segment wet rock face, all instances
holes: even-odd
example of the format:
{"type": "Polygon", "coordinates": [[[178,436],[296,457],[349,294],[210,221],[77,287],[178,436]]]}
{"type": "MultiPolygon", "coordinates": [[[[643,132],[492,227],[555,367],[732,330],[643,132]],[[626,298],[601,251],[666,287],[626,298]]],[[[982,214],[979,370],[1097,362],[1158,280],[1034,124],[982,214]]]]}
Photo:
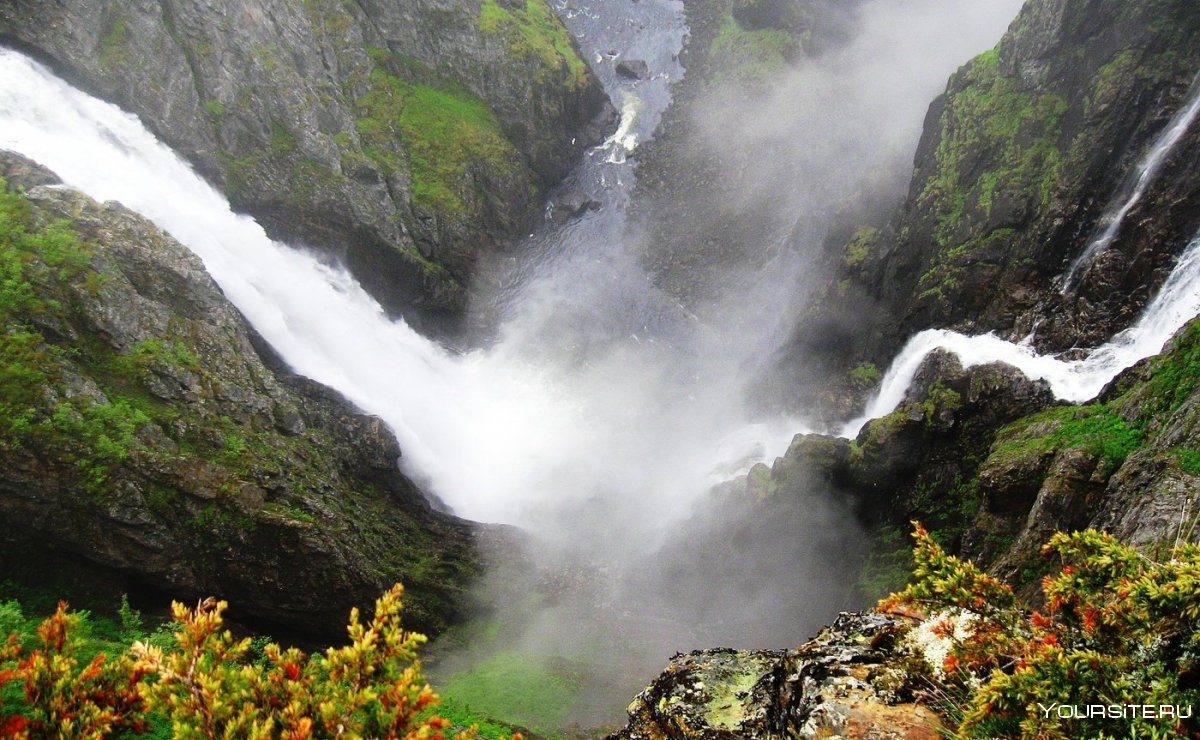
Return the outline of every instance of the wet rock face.
{"type": "Polygon", "coordinates": [[[638,80],[645,79],[649,73],[648,64],[643,60],[632,59],[619,61],[615,68],[616,72],[623,77],[630,79],[638,80]]]}
{"type": "Polygon", "coordinates": [[[872,613],[844,614],[814,639],[791,651],[741,651],[714,649],[675,656],[665,671],[629,705],[629,723],[610,738],[775,738],[779,737],[938,738],[941,725],[935,713],[913,701],[928,668],[903,640],[916,621],[872,613]]]}
{"type": "Polygon", "coordinates": [[[865,358],[883,367],[911,334],[935,326],[1020,339],[1036,328],[1036,345],[1043,352],[1100,344],[1133,321],[1200,226],[1200,128],[1194,127],[1179,141],[1140,203],[1130,212],[1113,245],[1080,273],[1078,288],[1064,296],[1058,286],[1069,265],[1102,228],[1101,220],[1186,97],[1200,68],[1200,8],[1185,0],[1097,4],[1083,0],[1030,0],[997,47],[962,66],[928,110],[906,200],[899,210],[875,221],[876,239],[861,241],[853,226],[827,245],[827,263],[842,265],[805,311],[789,358],[814,366],[836,352],[825,372],[844,373],[865,358]],[[848,327],[837,319],[849,312],[860,319],[848,327]],[[877,309],[872,320],[863,321],[864,307],[877,309]]]}
{"type": "Polygon", "coordinates": [[[3,346],[5,361],[23,370],[21,425],[0,424],[0,519],[15,524],[0,531],[0,558],[8,574],[34,580],[55,574],[56,563],[86,574],[94,587],[187,600],[213,594],[232,601],[236,618],[322,639],[341,636],[350,606],[367,605],[392,582],[405,582],[408,625],[435,633],[463,611],[466,583],[477,570],[476,527],[435,511],[396,465],[401,452],[390,430],[328,389],[292,375],[255,347],[259,340],[189,251],[139,216],[114,203],[101,205],[73,191],[40,187],[53,176],[17,157],[0,156],[0,177],[26,188],[31,229],[65,218],[88,256],[85,268],[71,278],[31,272],[30,285],[45,308],[9,318],[3,331],[29,337],[28,353],[3,346]]]}
{"type": "Polygon", "coordinates": [[[565,175],[581,151],[598,140],[612,112],[602,88],[575,53],[570,39],[544,2],[513,9],[492,0],[340,3],[273,0],[199,1],[74,0],[57,4],[19,0],[0,6],[0,35],[37,52],[73,79],[139,115],[161,137],[224,189],[236,206],[255,215],[275,234],[339,254],[385,305],[447,320],[460,312],[476,255],[526,227],[539,212],[539,192],[565,175]]]}
{"type": "Polygon", "coordinates": [[[933,324],[1022,332],[1042,318],[1039,334],[1045,347],[1058,349],[1106,338],[1128,323],[1162,276],[1155,274],[1182,249],[1198,225],[1191,202],[1199,190],[1190,162],[1200,155],[1200,137],[1183,141],[1149,200],[1155,204],[1113,248],[1123,258],[1108,260],[1084,279],[1080,298],[1058,296],[1056,281],[1092,237],[1104,211],[1184,98],[1200,64],[1195,48],[1200,35],[1200,15],[1192,3],[1160,2],[1117,4],[1102,9],[1069,0],[1041,0],[1027,4],[995,53],[978,58],[952,78],[946,95],[932,106],[917,157],[917,168],[892,254],[887,258],[878,285],[892,305],[903,306],[902,333],[933,324]],[[1098,293],[1125,304],[1125,310],[1096,304],[1098,293]],[[1006,119],[1010,131],[1002,138],[992,136],[1006,119]],[[981,145],[964,150],[958,145],[974,136],[981,145]],[[1014,105],[1021,114],[1007,119],[1014,105]]]}
{"type": "Polygon", "coordinates": [[[1054,399],[1045,381],[1031,381],[1013,367],[997,363],[964,369],[954,355],[940,351],[931,354],[918,370],[905,401],[891,414],[867,423],[853,442],[816,435],[797,436],[784,457],[777,460],[770,471],[770,484],[778,488],[802,487],[814,473],[856,501],[859,513],[867,522],[893,521],[905,524],[913,516],[941,518],[978,493],[964,488],[987,453],[997,431],[1007,424],[1051,405],[1054,399]],[[941,495],[930,496],[930,491],[944,491],[941,495]]]}

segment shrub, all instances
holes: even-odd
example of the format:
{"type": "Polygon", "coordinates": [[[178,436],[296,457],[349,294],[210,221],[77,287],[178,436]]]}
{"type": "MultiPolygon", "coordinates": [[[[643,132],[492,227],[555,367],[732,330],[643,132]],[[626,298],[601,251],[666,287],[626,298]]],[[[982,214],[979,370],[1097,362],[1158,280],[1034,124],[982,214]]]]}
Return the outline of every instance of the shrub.
{"type": "Polygon", "coordinates": [[[10,636],[5,646],[0,649],[0,688],[12,681],[22,685],[26,707],[24,712],[0,718],[0,736],[101,738],[121,729],[141,733],[147,729],[142,681],[148,671],[126,654],[109,661],[104,654],[98,654],[81,669],[78,657],[80,641],[71,637],[71,630],[79,628],[82,615],[67,612],[66,602],[60,602],[57,611],[38,627],[39,648],[25,655],[16,633],[10,636]]]}
{"type": "Polygon", "coordinates": [[[917,607],[933,612],[970,615],[968,634],[959,638],[950,624],[934,631],[953,642],[943,665],[940,692],[958,697],[956,716],[948,717],[965,737],[1161,736],[1164,732],[1195,733],[1200,727],[1189,708],[1200,700],[1200,546],[1178,543],[1166,562],[1155,562],[1107,534],[1094,531],[1055,534],[1043,548],[1043,555],[1061,559],[1061,571],[1043,579],[1044,609],[1032,610],[1017,600],[1011,588],[974,566],[946,554],[918,523],[914,533],[915,583],[879,603],[882,610],[917,607]],[[1169,718],[1126,710],[1126,705],[1183,707],[1188,716],[1169,718]],[[1046,708],[1071,707],[1067,717],[1046,708]]]}
{"type": "MultiPolygon", "coordinates": [[[[135,642],[130,650],[111,661],[99,654],[81,670],[75,656],[80,641],[69,634],[80,626],[83,615],[67,611],[65,602],[38,629],[41,646],[24,658],[17,633],[0,650],[0,690],[8,682],[22,682],[25,699],[15,712],[7,702],[0,718],[0,737],[104,737],[116,733],[140,734],[150,729],[152,718],[166,718],[176,738],[440,738],[451,722],[427,712],[439,699],[422,677],[416,651],[426,638],[401,628],[402,587],[397,584],[377,600],[372,618],[364,624],[357,609],[351,611],[348,628],[349,645],[309,656],[294,648],[236,638],[222,625],[227,603],[207,598],[194,609],[173,603],[174,645],[164,648],[158,639],[135,642]]],[[[123,602],[121,631],[141,633],[141,618],[123,602]]],[[[474,738],[474,727],[456,737],[474,738]]]]}

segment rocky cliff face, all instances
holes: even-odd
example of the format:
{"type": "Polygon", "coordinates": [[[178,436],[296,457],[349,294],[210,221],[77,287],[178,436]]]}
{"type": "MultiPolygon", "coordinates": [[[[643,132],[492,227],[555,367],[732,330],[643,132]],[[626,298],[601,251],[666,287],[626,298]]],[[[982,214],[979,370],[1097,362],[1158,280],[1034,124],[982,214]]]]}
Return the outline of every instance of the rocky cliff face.
{"type": "Polygon", "coordinates": [[[1200,8],[1183,1],[1089,2],[1082,0],[1033,0],[1026,5],[997,48],[964,65],[929,109],[907,201],[891,225],[833,250],[830,257],[843,263],[842,305],[881,306],[879,325],[864,341],[867,353],[884,360],[913,332],[934,325],[974,332],[996,331],[1019,339],[1037,326],[1037,344],[1043,351],[1098,344],[1131,322],[1198,228],[1200,129],[1193,126],[1171,153],[1147,194],[1129,215],[1115,242],[1082,274],[1078,288],[1064,295],[1058,290],[1063,274],[1101,227],[1101,219],[1151,145],[1186,99],[1200,70],[1200,8]]]}
{"type": "Polygon", "coordinates": [[[0,556],[7,574],[33,579],[60,571],[118,589],[188,599],[214,593],[234,602],[238,617],[301,634],[339,636],[349,607],[368,603],[394,581],[404,581],[410,625],[435,632],[463,610],[466,583],[476,571],[479,528],[437,512],[397,469],[398,444],[378,419],[364,415],[331,391],[285,371],[262,345],[190,252],[145,220],[116,203],[99,204],[73,191],[44,187],[54,176],[14,155],[0,156],[0,174],[7,182],[0,194],[0,253],[5,279],[0,291],[0,519],[0,556]]]}
{"type": "Polygon", "coordinates": [[[225,190],[237,208],[248,210],[276,234],[339,254],[385,305],[443,319],[460,313],[475,256],[528,226],[539,210],[539,192],[566,173],[579,152],[599,138],[612,110],[600,86],[577,55],[573,42],[544,0],[422,0],[415,2],[304,0],[240,0],[236,2],[91,0],[50,3],[17,1],[0,6],[0,37],[40,53],[73,79],[139,115],[155,132],[225,190]]]}

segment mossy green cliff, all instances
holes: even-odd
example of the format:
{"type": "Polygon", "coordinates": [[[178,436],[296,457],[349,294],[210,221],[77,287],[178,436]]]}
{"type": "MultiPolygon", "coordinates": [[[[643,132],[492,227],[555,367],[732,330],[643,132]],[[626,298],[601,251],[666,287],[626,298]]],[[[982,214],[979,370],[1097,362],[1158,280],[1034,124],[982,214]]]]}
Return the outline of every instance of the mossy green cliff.
{"type": "Polygon", "coordinates": [[[1016,340],[1037,329],[1035,341],[1040,352],[1098,345],[1130,323],[1164,279],[1175,259],[1200,227],[1200,134],[1194,126],[1176,145],[1114,244],[1083,273],[1075,291],[1060,293],[1061,277],[1101,227],[1101,220],[1148,151],[1187,98],[1200,68],[1200,6],[1181,0],[1102,1],[1029,0],[998,45],[962,66],[928,110],[907,196],[898,209],[863,209],[866,220],[831,231],[821,262],[834,267],[825,287],[812,292],[786,356],[787,362],[832,382],[821,402],[835,415],[851,413],[863,389],[849,371],[863,360],[884,366],[909,336],[925,328],[942,327],[973,333],[991,331],[1016,340]]]}
{"type": "Polygon", "coordinates": [[[10,154],[0,158],[0,336],[0,508],[6,523],[0,542],[6,575],[32,580],[69,573],[116,590],[151,591],[186,599],[214,593],[237,601],[241,617],[297,633],[336,635],[348,611],[398,580],[407,584],[410,621],[421,630],[437,631],[464,611],[467,582],[477,570],[476,528],[435,511],[398,469],[399,446],[379,420],[364,415],[328,389],[284,372],[206,274],[197,258],[148,222],[117,204],[100,205],[73,191],[40,187],[54,176],[10,154]]]}
{"type": "Polygon", "coordinates": [[[410,317],[452,322],[461,312],[476,256],[526,229],[540,211],[541,193],[568,173],[580,151],[600,139],[612,108],[547,1],[422,0],[402,3],[346,2],[339,0],[245,0],[217,4],[178,0],[147,4],[115,0],[45,4],[20,0],[0,7],[2,36],[39,53],[75,80],[139,115],[155,132],[225,190],[237,208],[251,212],[275,234],[340,255],[381,302],[394,309],[412,309],[410,317]]]}

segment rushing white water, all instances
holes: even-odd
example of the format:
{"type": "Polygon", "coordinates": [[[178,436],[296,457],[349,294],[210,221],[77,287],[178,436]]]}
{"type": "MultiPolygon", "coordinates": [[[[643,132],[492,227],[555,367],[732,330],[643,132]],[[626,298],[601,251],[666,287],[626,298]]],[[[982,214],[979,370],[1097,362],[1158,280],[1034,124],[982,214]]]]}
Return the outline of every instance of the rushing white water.
{"type": "MultiPolygon", "coordinates": [[[[615,55],[649,62],[651,77],[606,88],[624,110],[618,135],[590,152],[562,189],[552,192],[601,204],[556,229],[542,228],[523,245],[511,271],[496,270],[496,297],[480,287],[481,303],[499,317],[495,345],[463,355],[450,354],[384,314],[348,274],[318,258],[271,241],[253,220],[232,214],[226,201],[128,115],[72,89],[18,53],[0,51],[0,148],[15,149],[55,170],[68,184],[101,199],[115,199],[150,218],[197,254],[234,304],[296,371],[336,388],[397,432],[406,470],[463,517],[521,525],[534,533],[542,565],[595,575],[596,607],[574,595],[530,618],[520,606],[521,642],[554,652],[566,645],[589,646],[612,631],[617,665],[591,666],[600,678],[645,660],[635,684],[660,667],[664,650],[706,644],[784,645],[836,611],[859,537],[840,506],[815,482],[792,519],[713,505],[709,487],[781,452],[803,424],[749,411],[750,378],[768,364],[787,328],[779,326],[797,286],[799,260],[770,259],[728,279],[733,288],[705,318],[684,309],[649,278],[625,216],[635,164],[624,156],[653,133],[668,97],[666,77],[680,73],[675,55],[685,30],[678,0],[643,0],[631,6],[596,0],[559,3],[589,59],[602,52],[598,76],[610,83],[615,55]],[[733,541],[740,517],[754,518],[756,536],[733,541]]],[[[816,198],[777,214],[787,227],[802,220],[817,239],[836,208],[824,208],[882,169],[903,177],[927,102],[961,61],[995,40],[1021,0],[881,0],[867,4],[855,44],[792,73],[786,101],[767,111],[724,111],[739,132],[752,118],[795,121],[795,130],[777,130],[779,147],[750,142],[816,198]],[[901,158],[880,157],[881,140],[907,152],[901,158]],[[804,167],[781,155],[785,146],[801,151],[804,167]]],[[[622,706],[636,686],[619,690],[612,707],[622,706]]],[[[757,178],[777,184],[774,169],[757,178]]]]}
{"type": "Polygon", "coordinates": [[[1127,186],[1118,191],[1113,205],[1100,221],[1101,229],[1071,265],[1061,285],[1062,292],[1066,293],[1074,288],[1080,270],[1089,264],[1112,244],[1129,213],[1139,203],[1156,179],[1166,158],[1182,138],[1200,113],[1200,75],[1198,75],[1184,104],[1153,143],[1148,152],[1139,164],[1134,177],[1127,186]]]}
{"type": "Polygon", "coordinates": [[[568,375],[552,363],[526,362],[502,346],[461,356],[450,354],[398,321],[390,320],[349,274],[310,255],[271,240],[254,220],[231,212],[228,202],[131,116],[68,86],[40,65],[14,51],[0,50],[0,148],[12,149],[54,170],[67,184],[101,200],[116,200],[149,218],[197,254],[228,297],[296,371],[338,389],[363,408],[382,417],[399,436],[406,468],[462,515],[481,520],[536,526],[546,500],[567,503],[567,498],[661,494],[642,501],[643,522],[665,519],[683,490],[702,491],[711,477],[735,473],[749,456],[766,454],[759,442],[736,435],[747,423],[736,414],[737,402],[717,403],[718,393],[678,407],[674,420],[648,424],[658,399],[636,385],[623,383],[621,373],[645,368],[629,347],[615,348],[606,361],[568,375]],[[665,435],[676,435],[694,450],[669,473],[629,464],[665,435]],[[733,436],[726,440],[711,430],[724,428],[733,436]]]}
{"type": "Polygon", "coordinates": [[[1137,322],[1079,360],[1062,360],[1049,355],[1039,355],[1028,345],[1009,342],[990,334],[969,336],[946,330],[926,330],[912,337],[894,360],[884,378],[880,389],[862,416],[849,422],[842,430],[842,436],[853,437],[868,420],[886,415],[901,403],[920,365],[931,352],[941,348],[956,354],[965,368],[997,361],[1013,365],[1032,378],[1046,380],[1057,398],[1071,402],[1082,402],[1092,398],[1121,371],[1142,359],[1159,352],[1166,341],[1189,320],[1200,314],[1200,237],[1199,233],[1189,244],[1154,300],[1146,307],[1137,322]]]}

